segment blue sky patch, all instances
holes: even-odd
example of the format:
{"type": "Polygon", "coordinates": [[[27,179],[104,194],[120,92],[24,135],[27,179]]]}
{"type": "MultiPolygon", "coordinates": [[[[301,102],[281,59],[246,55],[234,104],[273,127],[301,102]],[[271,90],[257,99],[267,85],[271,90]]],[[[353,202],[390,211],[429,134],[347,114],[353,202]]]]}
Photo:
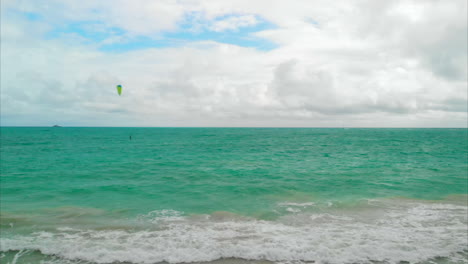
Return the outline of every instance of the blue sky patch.
{"type": "Polygon", "coordinates": [[[67,35],[71,34],[75,34],[80,36],[92,43],[98,43],[115,36],[123,36],[126,32],[120,28],[114,27],[108,27],[103,23],[99,21],[84,21],[82,22],[77,22],[65,24],[61,26],[57,27],[51,31],[47,33],[46,38],[53,39],[57,38],[61,38],[67,35]]]}
{"type": "Polygon", "coordinates": [[[9,8],[5,11],[7,12],[2,12],[2,16],[5,16],[1,19],[8,18],[16,18],[25,19],[32,22],[37,21],[43,20],[43,16],[37,13],[33,12],[28,12],[20,11],[16,9],[9,8]]]}
{"type": "Polygon", "coordinates": [[[201,15],[198,13],[191,13],[186,15],[185,19],[179,24],[179,30],[174,32],[163,32],[156,36],[151,37],[145,36],[134,37],[130,40],[123,42],[100,46],[102,51],[115,52],[120,52],[148,48],[155,48],[176,47],[183,46],[192,42],[206,41],[210,41],[254,48],[266,51],[274,49],[277,45],[265,39],[254,36],[255,32],[276,28],[275,25],[257,16],[256,19],[259,22],[252,26],[246,26],[233,29],[229,29],[219,32],[210,30],[210,26],[214,23],[236,16],[232,14],[218,17],[211,21],[200,19],[201,15]]]}
{"type": "Polygon", "coordinates": [[[180,31],[165,34],[165,38],[190,41],[213,41],[245,47],[250,47],[262,50],[270,50],[277,47],[275,44],[264,39],[255,36],[254,33],[257,32],[276,28],[275,25],[257,16],[256,17],[258,23],[252,26],[246,26],[233,29],[228,29],[220,32],[211,30],[209,29],[212,24],[238,15],[231,14],[217,17],[214,21],[203,21],[197,23],[193,21],[193,14],[189,14],[186,18],[184,22],[180,24],[180,31]]]}
{"type": "Polygon", "coordinates": [[[24,13],[24,15],[28,20],[33,21],[37,21],[42,19],[42,16],[36,13],[31,12],[28,12],[24,13]]]}
{"type": "MultiPolygon", "coordinates": [[[[108,52],[123,52],[142,49],[155,48],[180,47],[194,42],[205,41],[212,41],[267,51],[277,47],[275,44],[265,39],[255,36],[255,32],[276,28],[276,26],[258,16],[249,16],[254,18],[254,23],[242,23],[236,27],[228,28],[215,31],[212,26],[221,21],[240,18],[246,15],[238,14],[230,14],[217,17],[212,20],[203,19],[203,15],[199,13],[188,13],[179,24],[179,31],[163,32],[156,33],[150,36],[134,35],[118,27],[110,27],[102,21],[97,20],[66,23],[57,26],[46,34],[46,39],[65,39],[69,38],[70,41],[77,41],[81,44],[93,45],[97,45],[101,51],[108,52]]],[[[34,20],[41,19],[39,15],[32,13],[23,13],[30,20],[34,20]]]]}

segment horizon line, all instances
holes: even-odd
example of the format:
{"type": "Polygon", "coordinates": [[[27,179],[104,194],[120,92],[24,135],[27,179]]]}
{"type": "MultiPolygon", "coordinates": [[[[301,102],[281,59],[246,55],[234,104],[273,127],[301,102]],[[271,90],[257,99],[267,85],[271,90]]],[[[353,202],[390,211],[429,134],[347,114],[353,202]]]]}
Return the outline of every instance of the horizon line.
{"type": "Polygon", "coordinates": [[[350,128],[363,128],[386,129],[468,129],[468,127],[402,127],[377,127],[355,126],[336,126],[330,127],[322,126],[324,127],[316,126],[318,127],[308,126],[273,126],[57,126],[59,127],[51,126],[4,126],[0,125],[0,128],[314,128],[321,129],[328,128],[326,129],[335,128],[339,129],[350,128]]]}

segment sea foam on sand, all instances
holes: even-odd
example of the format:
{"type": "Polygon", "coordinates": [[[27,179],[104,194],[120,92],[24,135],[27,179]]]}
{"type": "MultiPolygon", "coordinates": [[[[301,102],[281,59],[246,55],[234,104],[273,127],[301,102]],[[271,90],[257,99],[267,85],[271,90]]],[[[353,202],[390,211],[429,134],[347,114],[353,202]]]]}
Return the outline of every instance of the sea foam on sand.
{"type": "MultiPolygon", "coordinates": [[[[1,248],[3,252],[11,251],[32,250],[48,256],[53,256],[63,261],[87,261],[91,263],[152,263],[165,262],[174,263],[193,262],[240,263],[244,261],[288,263],[314,262],[319,263],[398,263],[402,261],[413,263],[442,260],[452,263],[466,263],[468,249],[467,232],[467,205],[457,203],[427,202],[395,199],[371,201],[364,206],[339,210],[333,209],[318,212],[302,211],[295,211],[270,221],[235,216],[229,213],[216,213],[212,215],[196,216],[184,216],[182,212],[170,210],[152,212],[137,220],[147,222],[149,228],[143,230],[129,227],[125,229],[101,230],[70,227],[66,228],[62,227],[52,231],[40,231],[29,234],[1,238],[1,248]]],[[[279,207],[305,208],[314,204],[295,204],[284,202],[279,207]]]]}

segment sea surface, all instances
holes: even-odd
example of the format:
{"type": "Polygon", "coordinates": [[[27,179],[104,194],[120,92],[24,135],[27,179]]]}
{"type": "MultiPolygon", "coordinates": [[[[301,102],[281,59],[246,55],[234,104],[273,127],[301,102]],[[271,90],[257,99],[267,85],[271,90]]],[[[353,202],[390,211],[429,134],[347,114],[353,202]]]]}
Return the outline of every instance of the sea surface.
{"type": "Polygon", "coordinates": [[[468,129],[246,128],[135,128],[1,127],[0,166],[0,262],[5,264],[32,263],[81,263],[216,263],[220,264],[265,263],[297,264],[304,263],[468,263],[468,129]]]}

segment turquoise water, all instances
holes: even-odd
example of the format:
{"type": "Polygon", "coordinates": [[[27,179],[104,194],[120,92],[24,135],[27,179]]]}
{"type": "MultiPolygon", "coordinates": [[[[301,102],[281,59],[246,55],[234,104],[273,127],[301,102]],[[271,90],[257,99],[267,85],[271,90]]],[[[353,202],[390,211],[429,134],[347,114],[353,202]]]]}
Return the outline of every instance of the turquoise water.
{"type": "Polygon", "coordinates": [[[468,171],[468,134],[466,129],[332,129],[292,128],[16,128],[2,127],[1,132],[1,241],[4,263],[27,263],[27,258],[20,254],[36,255],[44,263],[82,263],[105,263],[122,262],[139,263],[211,261],[228,258],[274,261],[310,261],[336,263],[379,261],[394,263],[405,261],[417,263],[437,259],[451,263],[466,263],[468,171]],[[389,247],[375,251],[379,240],[389,247]]]}

